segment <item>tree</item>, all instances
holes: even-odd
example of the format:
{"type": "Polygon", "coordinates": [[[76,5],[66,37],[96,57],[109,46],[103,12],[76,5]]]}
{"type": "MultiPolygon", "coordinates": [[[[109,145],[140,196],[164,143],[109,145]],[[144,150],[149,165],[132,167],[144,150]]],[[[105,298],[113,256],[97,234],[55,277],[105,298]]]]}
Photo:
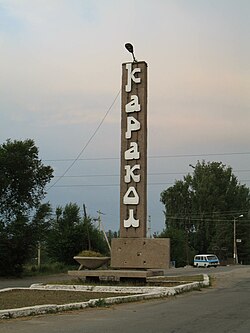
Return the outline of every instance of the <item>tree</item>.
{"type": "Polygon", "coordinates": [[[194,250],[193,250],[188,246],[187,235],[184,229],[178,228],[169,227],[163,231],[158,237],[163,238],[170,238],[171,242],[171,252],[170,254],[171,258],[169,259],[175,263],[175,267],[182,267],[189,263],[189,258],[192,258],[194,254],[194,250]]]}
{"type": "Polygon", "coordinates": [[[38,156],[38,149],[35,145],[33,140],[28,139],[24,141],[13,141],[7,140],[5,144],[0,145],[0,275],[7,275],[20,274],[23,268],[23,264],[29,259],[35,246],[36,246],[38,239],[44,231],[45,225],[43,220],[45,216],[49,214],[49,204],[40,205],[40,201],[45,197],[45,187],[52,177],[53,169],[49,166],[44,166],[38,156]],[[33,221],[30,217],[31,212],[35,214],[33,221]]]}
{"type": "Polygon", "coordinates": [[[166,232],[169,228],[185,231],[186,235],[186,245],[190,250],[194,249],[196,253],[213,251],[213,249],[227,248],[228,252],[232,253],[233,238],[232,220],[238,214],[245,214],[246,218],[245,229],[249,226],[249,222],[246,217],[250,207],[250,201],[249,190],[246,186],[239,183],[236,176],[232,172],[231,167],[227,167],[220,162],[209,162],[206,164],[204,160],[201,164],[198,160],[193,175],[187,174],[182,181],[175,181],[175,185],[167,189],[161,193],[161,202],[165,205],[166,232]]]}
{"type": "Polygon", "coordinates": [[[33,232],[34,238],[40,242],[41,242],[45,241],[48,232],[50,228],[51,222],[51,217],[52,211],[51,207],[49,203],[45,203],[40,205],[39,205],[31,221],[33,232]]]}
{"type": "Polygon", "coordinates": [[[79,207],[75,204],[70,203],[65,206],[64,210],[62,207],[57,207],[56,212],[56,219],[52,223],[51,229],[47,240],[48,252],[49,257],[57,261],[62,262],[68,264],[72,263],[73,257],[78,250],[80,237],[79,236],[78,227],[80,223],[81,218],[79,212],[79,207]]]}
{"type": "Polygon", "coordinates": [[[71,265],[75,263],[73,257],[83,250],[94,250],[103,253],[107,253],[107,248],[101,232],[99,231],[92,225],[90,216],[86,215],[86,210],[82,219],[80,215],[80,208],[74,203],[69,203],[64,208],[60,207],[56,207],[56,218],[52,222],[51,230],[49,232],[47,240],[47,247],[48,255],[52,260],[71,265]]]}
{"type": "Polygon", "coordinates": [[[38,149],[35,145],[33,140],[29,139],[23,141],[16,141],[11,142],[10,140],[0,146],[0,213],[2,219],[10,220],[21,212],[25,213],[30,210],[38,207],[41,201],[45,196],[45,186],[50,181],[53,176],[53,169],[49,166],[44,166],[38,156],[38,149]]]}

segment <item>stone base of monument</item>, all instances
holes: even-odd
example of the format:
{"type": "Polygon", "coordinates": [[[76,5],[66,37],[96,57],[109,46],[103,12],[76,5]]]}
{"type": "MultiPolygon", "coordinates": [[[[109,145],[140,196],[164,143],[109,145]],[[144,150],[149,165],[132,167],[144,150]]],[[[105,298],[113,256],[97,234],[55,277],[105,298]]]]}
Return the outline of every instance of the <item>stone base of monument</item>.
{"type": "Polygon", "coordinates": [[[158,238],[154,239],[146,238],[113,238],[111,246],[112,249],[111,254],[111,268],[128,269],[168,269],[170,266],[170,238],[158,238]]]}
{"type": "Polygon", "coordinates": [[[73,277],[76,278],[80,279],[84,281],[113,281],[117,282],[122,281],[131,280],[131,279],[144,281],[146,282],[148,277],[149,278],[155,276],[160,276],[164,275],[164,271],[162,270],[115,270],[110,269],[106,270],[84,270],[68,271],[68,274],[73,277]]]}
{"type": "Polygon", "coordinates": [[[147,238],[117,238],[112,239],[111,248],[111,265],[110,269],[87,269],[75,271],[69,271],[68,274],[73,277],[83,280],[112,281],[131,280],[135,279],[145,281],[149,278],[155,276],[160,276],[164,275],[164,270],[170,268],[170,239],[164,238],[151,239],[147,238]]]}

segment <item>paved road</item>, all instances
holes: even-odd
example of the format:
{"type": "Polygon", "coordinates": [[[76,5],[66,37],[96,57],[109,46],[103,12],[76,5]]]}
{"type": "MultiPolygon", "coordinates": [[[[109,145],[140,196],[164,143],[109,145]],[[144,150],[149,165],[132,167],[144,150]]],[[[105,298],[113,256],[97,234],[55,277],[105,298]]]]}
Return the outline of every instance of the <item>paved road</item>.
{"type": "MultiPolygon", "coordinates": [[[[70,280],[73,278],[67,274],[55,274],[57,275],[39,276],[20,278],[10,278],[8,279],[0,278],[0,289],[6,288],[17,287],[28,287],[34,283],[46,283],[55,281],[66,280],[70,280]]],[[[235,266],[222,267],[212,268],[194,268],[190,266],[185,268],[176,268],[165,270],[165,275],[170,276],[189,275],[200,274],[205,273],[210,275],[228,272],[234,270],[235,270],[235,266]]],[[[242,265],[238,267],[243,267],[242,265]]]]}
{"type": "Polygon", "coordinates": [[[58,332],[63,333],[107,333],[129,333],[133,332],[140,333],[180,333],[227,333],[231,332],[238,333],[250,333],[250,266],[248,267],[241,267],[222,269],[216,271],[217,282],[214,287],[177,296],[166,299],[136,303],[117,305],[113,307],[105,309],[91,309],[63,314],[51,315],[5,321],[0,322],[0,332],[9,333],[54,333],[58,332]]]}
{"type": "Polygon", "coordinates": [[[6,288],[19,287],[29,287],[31,284],[36,283],[46,283],[55,281],[59,281],[63,280],[72,279],[68,274],[55,274],[57,275],[39,276],[20,278],[7,278],[9,279],[0,278],[0,289],[6,288]]]}

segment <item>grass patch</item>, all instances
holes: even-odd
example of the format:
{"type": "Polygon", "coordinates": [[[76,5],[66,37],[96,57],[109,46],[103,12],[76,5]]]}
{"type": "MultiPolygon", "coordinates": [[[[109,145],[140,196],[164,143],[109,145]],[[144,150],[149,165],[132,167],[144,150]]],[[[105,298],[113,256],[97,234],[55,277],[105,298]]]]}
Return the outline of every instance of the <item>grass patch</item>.
{"type": "Polygon", "coordinates": [[[203,275],[201,274],[199,275],[182,276],[167,276],[161,277],[164,279],[170,281],[179,281],[194,282],[198,281],[199,282],[203,281],[203,275]]]}
{"type": "Polygon", "coordinates": [[[190,276],[162,276],[154,278],[155,277],[148,279],[148,285],[153,286],[173,287],[176,286],[183,284],[195,282],[202,282],[204,278],[203,279],[203,275],[194,275],[190,276]]]}
{"type": "MultiPolygon", "coordinates": [[[[106,306],[105,298],[130,295],[127,293],[99,292],[87,291],[45,290],[25,289],[15,289],[10,291],[0,292],[0,310],[4,310],[25,307],[31,307],[37,305],[55,304],[57,305],[81,302],[86,302],[90,300],[96,299],[91,306],[94,307],[106,306]]],[[[195,275],[193,276],[185,276],[173,277],[163,276],[152,278],[151,277],[150,282],[143,282],[141,281],[137,283],[132,281],[126,282],[127,281],[118,282],[106,281],[100,282],[100,281],[90,283],[94,286],[96,285],[125,286],[159,286],[170,287],[180,285],[180,284],[203,281],[203,275],[195,275]]],[[[58,281],[57,284],[71,285],[90,285],[89,281],[85,282],[79,279],[70,279],[72,280],[58,281]]],[[[56,284],[54,281],[53,284],[56,284]]]]}
{"type": "Polygon", "coordinates": [[[85,281],[79,278],[78,279],[76,278],[77,279],[63,280],[47,282],[47,284],[66,285],[84,285],[99,286],[101,285],[106,286],[110,286],[139,287],[145,286],[149,285],[147,283],[137,279],[130,280],[128,279],[120,281],[108,281],[104,280],[102,281],[98,279],[88,279],[85,281]]]}
{"type": "Polygon", "coordinates": [[[81,251],[77,256],[88,257],[104,257],[104,255],[99,252],[88,250],[83,250],[85,251],[81,251]]]}
{"type": "Polygon", "coordinates": [[[211,287],[216,286],[216,277],[212,276],[209,276],[209,286],[211,287]]]}
{"type": "Polygon", "coordinates": [[[24,266],[24,270],[22,276],[24,277],[41,276],[51,274],[67,273],[69,269],[70,270],[74,270],[78,268],[78,266],[77,265],[73,266],[68,266],[61,263],[55,262],[57,263],[50,263],[44,264],[39,267],[36,265],[26,265],[24,266]]]}
{"type": "Polygon", "coordinates": [[[48,290],[29,290],[19,289],[17,290],[13,290],[0,293],[0,310],[12,309],[16,308],[27,307],[36,305],[55,304],[59,305],[64,304],[79,302],[84,302],[88,301],[92,299],[96,299],[100,300],[95,302],[95,306],[104,306],[104,298],[109,297],[121,296],[129,295],[122,293],[101,292],[70,291],[48,290]]]}
{"type": "Polygon", "coordinates": [[[96,301],[94,302],[96,303],[90,304],[90,307],[104,307],[108,306],[105,300],[106,299],[101,298],[96,301]]]}

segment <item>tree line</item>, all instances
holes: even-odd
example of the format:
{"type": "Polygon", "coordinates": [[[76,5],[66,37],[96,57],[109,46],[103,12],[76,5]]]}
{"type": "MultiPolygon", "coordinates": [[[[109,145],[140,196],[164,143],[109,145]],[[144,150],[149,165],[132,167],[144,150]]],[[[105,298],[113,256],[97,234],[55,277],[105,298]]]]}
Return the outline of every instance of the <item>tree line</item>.
{"type": "MultiPolygon", "coordinates": [[[[68,264],[74,264],[73,256],[84,250],[93,250],[107,255],[109,250],[102,233],[93,222],[93,218],[88,215],[84,205],[83,214],[77,204],[71,202],[63,207],[58,207],[53,211],[50,203],[42,203],[46,195],[46,186],[53,177],[53,169],[43,164],[38,155],[39,151],[32,139],[22,141],[14,140],[8,140],[0,146],[0,276],[21,274],[26,263],[31,261],[37,251],[38,244],[42,245],[48,260],[68,264]]],[[[220,162],[212,162],[198,161],[192,173],[188,173],[182,180],[177,180],[173,186],[166,189],[160,195],[160,199],[165,208],[165,228],[158,237],[169,237],[171,241],[171,260],[175,261],[177,266],[192,264],[193,256],[199,253],[216,253],[222,261],[232,257],[235,237],[239,242],[237,246],[239,262],[250,265],[250,221],[249,217],[250,201],[249,187],[240,184],[231,167],[226,166],[220,162]],[[237,230],[234,235],[234,224],[237,230]]],[[[117,237],[117,233],[109,231],[108,238],[117,237]]]]}
{"type": "Polygon", "coordinates": [[[237,246],[239,261],[246,264],[250,264],[250,221],[249,217],[250,201],[249,188],[245,185],[241,185],[236,176],[232,173],[232,168],[227,166],[220,162],[212,162],[198,161],[192,173],[188,173],[182,180],[177,180],[173,186],[165,190],[161,194],[161,201],[164,205],[165,223],[165,229],[160,235],[160,237],[170,237],[171,241],[171,259],[176,262],[177,266],[189,265],[192,264],[193,256],[199,253],[216,253],[219,257],[221,261],[227,261],[233,257],[235,236],[238,240],[237,246]],[[236,227],[236,233],[234,236],[234,222],[236,227]]]}
{"type": "Polygon", "coordinates": [[[46,253],[47,259],[69,265],[74,263],[73,256],[84,250],[93,250],[105,254],[109,251],[102,233],[94,224],[92,218],[87,214],[85,209],[82,217],[80,213],[80,208],[74,203],[70,203],[63,207],[59,207],[53,212],[50,203],[41,203],[46,195],[45,185],[53,178],[53,169],[49,166],[44,165],[38,156],[38,150],[33,140],[29,139],[22,141],[12,140],[7,140],[4,144],[0,145],[0,276],[9,275],[20,275],[23,271],[24,265],[33,259],[37,251],[38,244],[41,244],[46,253]]]}

